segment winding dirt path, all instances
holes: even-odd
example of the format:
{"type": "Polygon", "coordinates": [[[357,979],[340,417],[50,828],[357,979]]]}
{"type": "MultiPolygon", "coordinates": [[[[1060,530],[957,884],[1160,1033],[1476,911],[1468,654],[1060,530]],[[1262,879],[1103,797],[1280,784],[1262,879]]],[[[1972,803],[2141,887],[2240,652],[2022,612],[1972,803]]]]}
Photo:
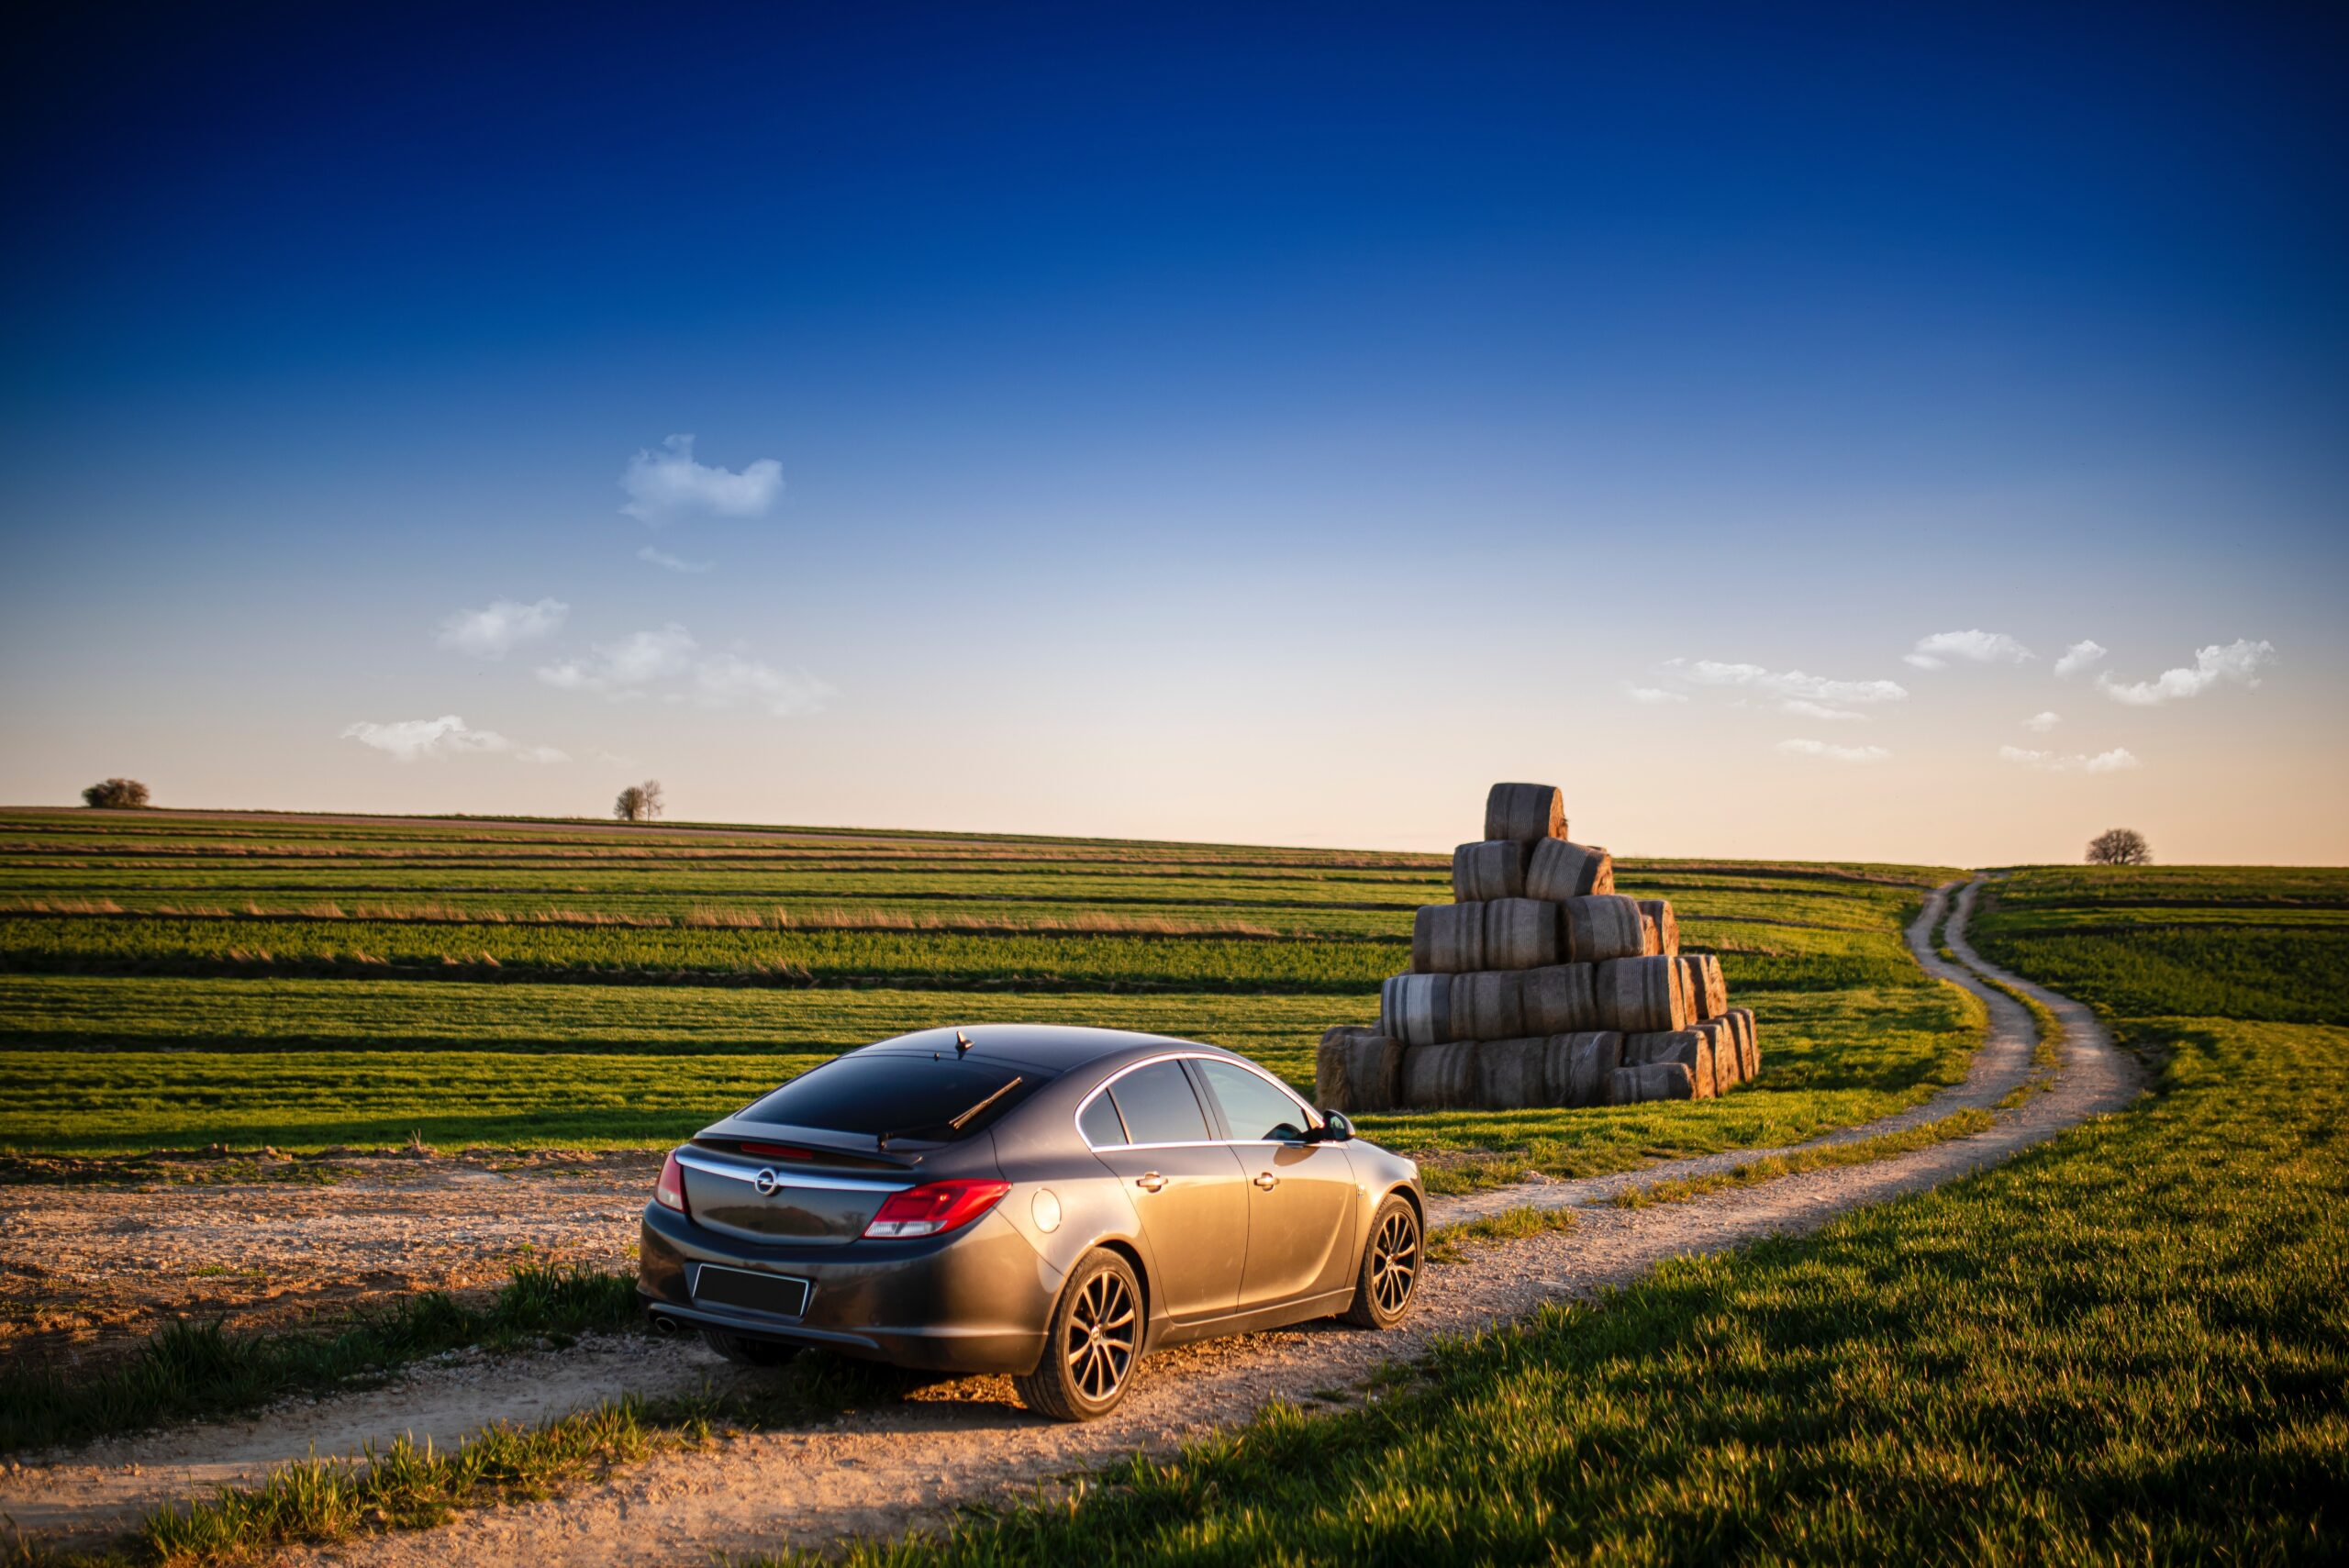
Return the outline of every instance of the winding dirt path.
{"type": "MultiPolygon", "coordinates": [[[[1982,1133],[1872,1163],[1818,1171],[1673,1204],[1628,1210],[1605,1202],[1624,1186],[1728,1169],[1785,1151],[1742,1150],[1581,1181],[1544,1181],[1431,1203],[1437,1226],[1521,1207],[1582,1209],[1574,1231],[1476,1248],[1467,1262],[1430,1270],[1418,1308],[1404,1328],[1379,1336],[1324,1324],[1184,1348],[1150,1360],[1130,1400],[1111,1418],[1077,1428],[1046,1423],[1018,1407],[1007,1379],[961,1379],[873,1400],[810,1428],[730,1434],[716,1451],[663,1456],[568,1497],[475,1513],[435,1531],[366,1537],[288,1561],[429,1565],[662,1563],[808,1547],[934,1522],[964,1504],[1013,1502],[1052,1480],[1241,1422],[1272,1401],[1353,1400],[1379,1364],[1421,1354],[1432,1340],[1520,1317],[1545,1302],[1590,1296],[1673,1256],[1725,1250],[1768,1235],[1807,1232],[1855,1207],[1920,1191],[1975,1172],[2136,1096],[2143,1076],[2083,1006],[2013,980],[2054,1009],[2067,1029],[2065,1054],[2052,1084],[1982,1133]]],[[[618,1392],[664,1393],[740,1375],[696,1346],[626,1340],[547,1356],[466,1358],[424,1369],[376,1392],[83,1451],[70,1462],[0,1474],[0,1509],[26,1530],[88,1540],[128,1524],[137,1512],[310,1453],[336,1454],[406,1430],[446,1446],[491,1418],[539,1418],[618,1392]]],[[[2031,1075],[2035,1030],[2026,1009],[1933,953],[1929,941],[1950,889],[1933,894],[1908,935],[1921,965],[1980,995],[1989,1008],[1989,1034],[1964,1082],[1913,1109],[1797,1147],[1845,1142],[1998,1101],[2031,1075]]],[[[1958,894],[1951,949],[1988,973],[1962,939],[1978,880],[1958,894]]]]}

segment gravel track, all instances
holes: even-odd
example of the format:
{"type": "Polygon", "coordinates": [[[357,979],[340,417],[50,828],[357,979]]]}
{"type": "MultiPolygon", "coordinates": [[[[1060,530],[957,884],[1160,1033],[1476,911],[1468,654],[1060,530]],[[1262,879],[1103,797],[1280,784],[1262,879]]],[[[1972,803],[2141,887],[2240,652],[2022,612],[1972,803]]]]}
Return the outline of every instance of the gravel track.
{"type": "MultiPolygon", "coordinates": [[[[286,1558],[297,1562],[606,1564],[704,1561],[933,1524],[963,1505],[1014,1502],[1057,1478],[1244,1421],[1270,1402],[1354,1397],[1379,1364],[1421,1354],[1433,1340],[1521,1317],[1546,1301],[1587,1296],[1673,1256],[1729,1249],[1768,1235],[1807,1232],[1855,1207],[1923,1190],[1989,1166],[2091,1116],[2122,1108],[2141,1090],[2143,1074],[2081,1005],[2012,979],[2056,1011],[2068,1033],[2054,1081],[1978,1135],[1862,1165],[1825,1169],[1669,1205],[1618,1209],[1605,1201],[1625,1186],[1727,1170],[1785,1151],[1750,1150],[1653,1164],[1634,1172],[1579,1181],[1539,1181],[1431,1203],[1437,1226],[1520,1207],[1584,1208],[1574,1231],[1475,1248],[1465,1262],[1429,1270],[1416,1311],[1401,1329],[1375,1335],[1324,1323],[1182,1348],[1148,1361],[1127,1404],[1108,1419],[1074,1428],[1041,1421],[1017,1407],[1007,1378],[958,1379],[871,1400],[811,1428],[729,1434],[717,1451],[662,1456],[563,1498],[482,1511],[429,1532],[372,1536],[286,1558]]],[[[537,1419],[623,1391],[657,1395],[743,1376],[695,1344],[625,1340],[542,1356],[465,1357],[419,1369],[381,1390],[86,1450],[59,1463],[0,1474],[0,1509],[26,1530],[89,1540],[123,1527],[143,1509],[258,1474],[284,1460],[342,1452],[407,1431],[446,1446],[492,1419],[537,1419]]],[[[1795,1147],[1843,1143],[1998,1101],[2031,1076],[2034,1027],[2025,1008],[1932,952],[1929,940],[1950,889],[1936,890],[1908,934],[1920,964],[1983,997],[1990,1030],[1965,1081],[1910,1110],[1795,1147]]],[[[1949,945],[1977,964],[1961,932],[1979,881],[1960,892],[1949,945]]]]}

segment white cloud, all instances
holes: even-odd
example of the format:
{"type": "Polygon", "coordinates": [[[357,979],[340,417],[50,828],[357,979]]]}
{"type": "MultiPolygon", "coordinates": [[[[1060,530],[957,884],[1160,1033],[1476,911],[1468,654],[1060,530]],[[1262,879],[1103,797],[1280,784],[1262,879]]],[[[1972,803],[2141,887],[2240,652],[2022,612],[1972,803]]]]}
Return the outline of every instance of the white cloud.
{"type": "Polygon", "coordinates": [[[1883,761],[1892,755],[1887,749],[1876,746],[1845,746],[1805,739],[1795,739],[1779,741],[1775,749],[1785,754],[1815,757],[1850,763],[1870,763],[1883,761]]]}
{"type": "Polygon", "coordinates": [[[638,558],[670,571],[681,573],[696,574],[707,573],[713,569],[715,562],[691,562],[648,545],[637,552],[638,558]]]}
{"type": "Polygon", "coordinates": [[[474,754],[505,755],[522,762],[547,763],[569,762],[569,754],[551,747],[521,745],[495,731],[471,728],[459,716],[450,715],[435,718],[377,723],[367,721],[353,722],[340,736],[385,752],[403,763],[474,754]]]}
{"type": "Polygon", "coordinates": [[[1911,652],[1903,656],[1904,662],[1919,669],[1942,670],[1953,660],[1981,663],[2025,662],[2034,657],[2028,649],[2009,634],[1970,629],[1932,634],[1920,639],[1911,652]]]}
{"type": "Polygon", "coordinates": [[[1827,704],[1869,704],[1905,700],[1909,695],[1904,687],[1890,680],[1846,681],[1812,676],[1800,672],[1772,672],[1759,665],[1675,658],[1662,667],[1669,677],[1699,685],[1748,689],[1781,700],[1799,699],[1827,704]]]}
{"type": "Polygon", "coordinates": [[[2061,721],[2061,716],[2052,711],[2043,711],[2023,721],[2024,727],[2037,733],[2045,733],[2057,727],[2061,721]]]}
{"type": "Polygon", "coordinates": [[[2000,747],[1998,754],[2002,760],[2041,771],[2058,772],[2080,772],[2095,773],[2131,770],[2143,766],[2141,761],[2125,748],[2115,748],[2096,755],[2079,754],[2065,755],[2009,746],[2000,747]]]}
{"type": "Polygon", "coordinates": [[[619,482],[631,499],[619,511],[656,528],[696,517],[756,518],[765,517],[783,493],[781,464],[774,459],[756,460],[739,473],[698,463],[693,458],[694,435],[686,434],[667,437],[660,451],[640,450],[629,463],[619,482]]]}
{"type": "Polygon", "coordinates": [[[1866,720],[1870,716],[1853,709],[1840,708],[1800,698],[1782,700],[1778,705],[1778,711],[1792,716],[1827,721],[1866,720]]]}
{"type": "Polygon", "coordinates": [[[2070,645],[2053,667],[2058,677],[2066,677],[2094,666],[2107,656],[2109,650],[2090,639],[2083,639],[2070,645]]]}
{"type": "Polygon", "coordinates": [[[560,628],[568,615],[569,605],[550,597],[528,604],[500,597],[483,608],[459,611],[444,619],[437,638],[438,645],[484,657],[499,658],[518,644],[549,636],[560,628]]]}
{"type": "Polygon", "coordinates": [[[1624,690],[1633,702],[1648,705],[1683,704],[1690,700],[1686,694],[1666,689],[1626,684],[1624,690]]]}
{"type": "Polygon", "coordinates": [[[2255,672],[2277,660],[2272,643],[2241,639],[2232,644],[2206,646],[2198,651],[2194,668],[2170,668],[2154,681],[2125,684],[2113,680],[2109,672],[2099,675],[2099,685],[2110,697],[2131,706],[2149,706],[2195,696],[2225,679],[2255,687],[2261,684],[2255,672]]]}
{"type": "Polygon", "coordinates": [[[838,693],[829,684],[803,671],[785,671],[733,651],[705,650],[685,627],[670,622],[658,629],[637,632],[615,643],[595,645],[589,657],[558,662],[537,670],[540,681],[561,689],[596,693],[619,701],[651,696],[712,708],[754,705],[782,717],[818,711],[838,693]]]}
{"type": "Polygon", "coordinates": [[[726,651],[703,659],[694,669],[689,701],[714,708],[742,704],[761,706],[779,717],[820,711],[828,699],[837,695],[833,687],[803,671],[785,671],[726,651]]]}

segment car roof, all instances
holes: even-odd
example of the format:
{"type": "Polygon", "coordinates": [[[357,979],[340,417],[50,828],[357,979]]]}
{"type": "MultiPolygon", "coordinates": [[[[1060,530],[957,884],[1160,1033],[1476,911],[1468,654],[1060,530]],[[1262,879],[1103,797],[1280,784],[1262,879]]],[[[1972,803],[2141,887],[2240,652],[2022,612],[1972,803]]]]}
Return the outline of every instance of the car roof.
{"type": "Polygon", "coordinates": [[[966,1059],[996,1062],[1057,1073],[1115,1057],[1177,1048],[1228,1055],[1221,1048],[1173,1037],[1108,1029],[1033,1024],[996,1024],[947,1027],[914,1032],[866,1045],[854,1054],[952,1054],[957,1051],[960,1036],[972,1042],[966,1059]]]}

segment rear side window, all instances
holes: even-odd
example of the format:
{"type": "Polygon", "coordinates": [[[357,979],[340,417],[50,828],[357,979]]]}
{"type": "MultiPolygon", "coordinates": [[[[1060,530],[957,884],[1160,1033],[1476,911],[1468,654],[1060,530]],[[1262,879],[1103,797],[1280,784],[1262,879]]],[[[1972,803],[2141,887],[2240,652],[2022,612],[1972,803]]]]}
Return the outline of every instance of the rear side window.
{"type": "Polygon", "coordinates": [[[1168,1061],[1140,1068],[1115,1081],[1109,1091],[1132,1142],[1138,1144],[1206,1141],[1210,1136],[1202,1109],[1179,1062],[1168,1061]]]}
{"type": "Polygon", "coordinates": [[[1238,1141],[1294,1141],[1301,1139],[1308,1119],[1294,1099],[1255,1073],[1228,1062],[1203,1060],[1197,1063],[1223,1113],[1232,1139],[1238,1141]]]}
{"type": "Polygon", "coordinates": [[[1125,1144],[1129,1141],[1118,1111],[1109,1095],[1106,1093],[1095,1096],[1079,1118],[1079,1128],[1086,1141],[1095,1148],[1104,1148],[1125,1144]]]}
{"type": "Polygon", "coordinates": [[[946,1141],[977,1131],[1023,1099],[1048,1075],[994,1063],[936,1058],[926,1055],[855,1053],[818,1065],[760,1100],[741,1114],[741,1119],[872,1137],[886,1134],[930,1141],[946,1141]]]}

